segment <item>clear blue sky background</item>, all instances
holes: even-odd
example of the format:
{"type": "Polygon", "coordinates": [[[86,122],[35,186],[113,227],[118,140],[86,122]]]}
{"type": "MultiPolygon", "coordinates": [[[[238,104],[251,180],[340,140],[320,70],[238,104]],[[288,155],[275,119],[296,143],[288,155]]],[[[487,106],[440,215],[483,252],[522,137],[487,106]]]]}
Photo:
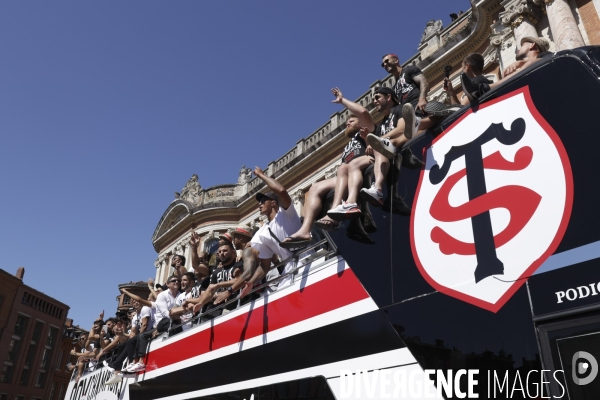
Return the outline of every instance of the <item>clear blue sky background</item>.
{"type": "Polygon", "coordinates": [[[13,1],[0,3],[0,179],[2,193],[0,207],[0,268],[14,274],[19,265],[26,267],[25,283],[71,306],[69,317],[86,329],[103,308],[108,318],[116,311],[117,284],[154,277],[156,256],[150,238],[163,212],[193,173],[198,174],[202,187],[236,182],[241,165],[265,167],[326,122],[331,114],[342,109],[331,103],[330,87],[339,86],[347,98],[355,99],[368,90],[370,83],[387,75],[380,65],[382,54],[395,51],[403,61],[415,54],[427,20],[442,19],[446,27],[450,22],[449,13],[470,8],[468,0],[336,1],[13,1]]]}

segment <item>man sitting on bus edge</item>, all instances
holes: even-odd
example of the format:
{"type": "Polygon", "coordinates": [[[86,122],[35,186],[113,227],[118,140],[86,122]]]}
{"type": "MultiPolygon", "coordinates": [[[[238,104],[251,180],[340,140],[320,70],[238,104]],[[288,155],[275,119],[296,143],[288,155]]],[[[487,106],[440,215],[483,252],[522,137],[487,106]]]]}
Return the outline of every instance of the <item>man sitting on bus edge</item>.
{"type": "MultiPolygon", "coordinates": [[[[427,103],[426,97],[429,89],[427,80],[420,69],[415,66],[411,65],[404,68],[399,62],[398,56],[394,54],[386,54],[382,59],[382,67],[395,78],[395,83],[392,89],[396,96],[401,109],[399,120],[395,121],[393,129],[383,131],[380,136],[373,134],[367,135],[367,142],[373,149],[389,159],[395,158],[396,148],[400,148],[420,130],[426,130],[436,123],[423,115],[423,110],[427,103]]],[[[380,170],[376,156],[376,182],[369,192],[371,195],[375,195],[377,189],[381,190],[384,177],[378,176],[380,170]]],[[[408,149],[402,156],[408,160],[412,154],[408,149]]]]}
{"type": "MultiPolygon", "coordinates": [[[[285,187],[275,179],[265,175],[262,169],[255,167],[254,175],[263,180],[271,191],[264,194],[259,192],[255,195],[258,202],[260,214],[266,216],[268,220],[256,233],[252,238],[250,242],[251,247],[243,250],[243,272],[231,288],[233,293],[243,287],[240,297],[245,297],[252,289],[255,284],[259,283],[269,270],[274,256],[282,260],[289,259],[292,255],[291,251],[280,246],[281,242],[299,230],[302,224],[289,195],[285,187]]],[[[284,269],[283,273],[291,272],[292,262],[288,262],[284,269]]]]}
{"type": "MultiPolygon", "coordinates": [[[[484,59],[482,55],[478,53],[471,53],[465,57],[462,63],[461,73],[466,75],[475,85],[486,84],[491,84],[492,82],[487,79],[483,74],[484,63],[484,59]]],[[[464,106],[470,103],[468,96],[466,94],[459,100],[452,84],[449,78],[445,78],[444,81],[447,86],[447,93],[452,103],[458,103],[464,106]]]]}
{"type": "Polygon", "coordinates": [[[374,161],[372,148],[366,144],[364,139],[367,133],[374,130],[374,123],[368,110],[362,106],[345,98],[338,87],[330,90],[336,98],[332,101],[345,107],[351,112],[346,121],[345,136],[350,140],[342,154],[342,163],[338,168],[336,177],[314,183],[305,195],[304,212],[304,220],[300,229],[284,240],[280,245],[285,248],[291,248],[295,246],[308,244],[312,238],[310,232],[314,223],[322,229],[329,230],[336,229],[339,224],[338,220],[347,217],[361,215],[357,203],[357,197],[362,184],[362,174],[365,168],[374,161]],[[323,200],[328,193],[335,189],[333,206],[330,214],[315,222],[316,218],[322,210],[323,200]],[[341,201],[346,196],[346,203],[341,201]]]}
{"type": "Polygon", "coordinates": [[[537,38],[528,36],[521,39],[521,46],[517,52],[516,57],[516,61],[504,69],[503,74],[503,78],[494,83],[479,83],[473,80],[465,73],[461,74],[461,79],[464,93],[468,98],[470,102],[472,102],[488,91],[502,84],[513,77],[515,73],[520,71],[530,66],[544,58],[553,54],[548,51],[549,43],[545,38],[539,37],[537,38]]]}

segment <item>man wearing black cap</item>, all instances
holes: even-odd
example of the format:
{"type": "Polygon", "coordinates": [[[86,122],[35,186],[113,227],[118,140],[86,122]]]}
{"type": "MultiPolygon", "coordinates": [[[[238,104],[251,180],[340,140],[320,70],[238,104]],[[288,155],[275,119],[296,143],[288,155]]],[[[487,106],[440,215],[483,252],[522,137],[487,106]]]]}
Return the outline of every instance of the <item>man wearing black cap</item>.
{"type": "MultiPolygon", "coordinates": [[[[241,298],[249,293],[255,283],[260,282],[270,268],[273,256],[277,256],[282,260],[293,256],[290,251],[281,247],[280,242],[284,240],[300,229],[301,222],[287,191],[278,181],[265,175],[260,167],[255,167],[254,174],[265,182],[271,191],[264,194],[259,192],[255,197],[259,203],[259,214],[266,216],[268,220],[256,233],[250,241],[251,247],[243,250],[243,273],[236,283],[232,287],[233,292],[243,286],[241,298]]],[[[288,264],[283,273],[287,273],[291,264],[288,264]]]]}
{"type": "Polygon", "coordinates": [[[413,137],[418,130],[427,129],[433,125],[432,121],[424,117],[423,110],[427,103],[426,96],[429,89],[427,80],[420,69],[413,65],[403,68],[396,54],[386,54],[382,59],[382,67],[396,79],[393,88],[382,87],[375,90],[375,93],[387,93],[394,92],[397,103],[401,106],[398,120],[394,123],[393,127],[379,136],[371,134],[367,136],[367,143],[375,150],[389,159],[394,157],[397,149],[413,137]],[[377,92],[381,89],[385,92],[377,92]]]}
{"type": "MultiPolygon", "coordinates": [[[[367,135],[367,142],[372,146],[375,151],[375,165],[374,170],[375,180],[370,189],[361,189],[360,195],[376,207],[381,207],[383,204],[383,195],[382,191],[388,171],[390,163],[389,158],[393,158],[395,154],[395,149],[387,138],[381,141],[381,138],[402,129],[401,135],[409,132],[403,132],[404,127],[403,118],[403,107],[399,105],[399,100],[394,90],[387,87],[380,87],[375,89],[374,102],[377,111],[384,115],[383,119],[380,124],[376,127],[374,134],[367,135]],[[385,150],[386,146],[394,150],[385,150]]],[[[409,102],[405,108],[412,112],[412,107],[409,102]]]]}

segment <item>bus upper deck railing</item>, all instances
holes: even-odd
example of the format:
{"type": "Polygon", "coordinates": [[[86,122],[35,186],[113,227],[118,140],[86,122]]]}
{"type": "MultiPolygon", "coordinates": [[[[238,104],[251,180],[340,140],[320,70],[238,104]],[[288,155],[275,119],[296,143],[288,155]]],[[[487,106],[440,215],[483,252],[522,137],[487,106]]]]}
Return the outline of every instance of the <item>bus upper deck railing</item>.
{"type": "MultiPolygon", "coordinates": [[[[317,259],[324,257],[330,257],[336,255],[338,251],[337,247],[327,232],[323,231],[325,237],[317,242],[299,250],[293,253],[291,257],[283,260],[271,267],[272,270],[286,265],[290,262],[293,262],[293,268],[288,272],[278,276],[258,286],[255,286],[246,297],[251,297],[251,295],[266,289],[272,285],[290,277],[291,283],[295,282],[295,278],[298,273],[299,269],[317,259]],[[306,253],[312,253],[303,257],[306,253]],[[301,260],[302,264],[298,265],[301,260]]],[[[191,321],[193,326],[201,326],[209,320],[198,323],[203,316],[213,316],[214,313],[221,311],[231,304],[237,302],[236,308],[240,307],[242,299],[238,296],[193,317],[191,321]]],[[[171,325],[167,331],[161,335],[157,336],[156,339],[162,336],[163,340],[176,335],[168,336],[171,332],[191,322],[186,323],[171,325]]]]}
{"type": "MultiPolygon", "coordinates": [[[[278,276],[252,289],[247,297],[266,289],[272,285],[276,284],[285,279],[291,278],[291,283],[294,283],[299,270],[309,264],[316,260],[324,257],[328,258],[337,255],[338,251],[337,247],[327,232],[322,231],[324,238],[312,244],[293,253],[291,257],[283,260],[271,267],[271,269],[282,267],[293,261],[293,268],[288,272],[278,276]]],[[[176,337],[178,333],[171,334],[177,329],[191,322],[192,330],[211,321],[209,320],[200,322],[202,317],[207,316],[213,317],[213,313],[221,311],[230,305],[237,302],[236,308],[240,307],[241,299],[238,294],[234,299],[229,300],[193,317],[191,320],[181,324],[172,324],[167,331],[157,336],[150,341],[159,339],[166,340],[171,337],[176,337]]],[[[90,364],[91,359],[87,361],[84,368],[84,374],[93,370],[97,370],[103,368],[104,364],[102,361],[110,361],[117,355],[113,353],[104,357],[97,363],[90,364]]],[[[74,380],[77,374],[77,368],[75,368],[70,380],[74,380]]]]}

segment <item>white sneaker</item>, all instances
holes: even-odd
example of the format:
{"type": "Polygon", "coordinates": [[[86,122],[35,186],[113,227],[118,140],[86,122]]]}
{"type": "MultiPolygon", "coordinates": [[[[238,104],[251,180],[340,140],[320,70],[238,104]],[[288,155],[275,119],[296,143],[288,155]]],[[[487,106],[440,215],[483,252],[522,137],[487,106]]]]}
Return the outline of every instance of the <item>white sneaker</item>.
{"type": "Polygon", "coordinates": [[[343,203],[328,211],[328,216],[335,220],[340,220],[352,218],[357,217],[361,215],[361,211],[357,204],[358,203],[347,203],[343,201],[341,202],[343,203]]]}
{"type": "Polygon", "coordinates": [[[394,158],[396,153],[396,149],[387,138],[381,138],[373,134],[368,134],[366,138],[367,144],[371,146],[373,149],[387,158],[390,159],[394,158]]]}
{"type": "Polygon", "coordinates": [[[374,183],[372,183],[371,187],[368,189],[365,188],[361,189],[360,194],[363,199],[367,201],[371,204],[376,207],[380,207],[383,205],[384,199],[382,191],[376,188],[374,183]]]}
{"type": "Polygon", "coordinates": [[[405,128],[404,135],[407,139],[411,139],[416,131],[415,126],[416,117],[415,114],[414,109],[411,103],[405,103],[402,108],[402,116],[405,122],[405,128]]]}
{"type": "Polygon", "coordinates": [[[117,383],[122,382],[123,378],[123,375],[121,374],[113,374],[111,378],[104,383],[105,386],[109,386],[109,385],[117,383]]]}
{"type": "Polygon", "coordinates": [[[132,363],[134,364],[130,364],[126,369],[127,372],[131,373],[135,373],[140,372],[145,370],[145,365],[142,363],[132,363]]]}

